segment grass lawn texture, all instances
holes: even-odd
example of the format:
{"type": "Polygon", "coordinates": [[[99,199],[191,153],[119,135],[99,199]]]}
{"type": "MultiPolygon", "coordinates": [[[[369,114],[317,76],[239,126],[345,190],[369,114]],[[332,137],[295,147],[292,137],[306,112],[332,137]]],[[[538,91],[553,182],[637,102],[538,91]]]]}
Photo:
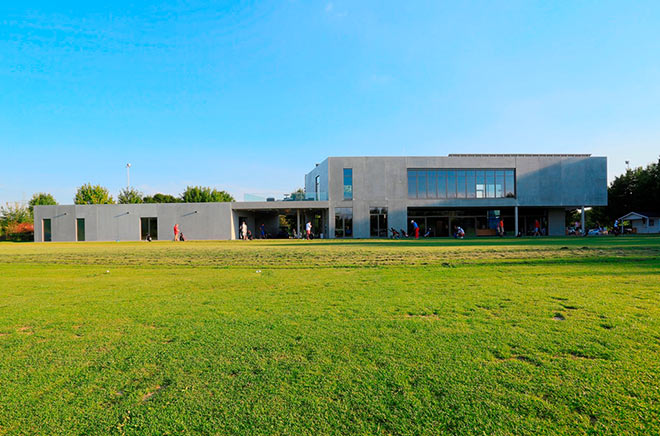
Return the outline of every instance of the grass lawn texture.
{"type": "Polygon", "coordinates": [[[354,434],[392,435],[485,434],[660,434],[660,236],[439,240],[274,241],[0,244],[0,435],[42,434],[47,435],[277,434],[282,435],[354,434]]]}

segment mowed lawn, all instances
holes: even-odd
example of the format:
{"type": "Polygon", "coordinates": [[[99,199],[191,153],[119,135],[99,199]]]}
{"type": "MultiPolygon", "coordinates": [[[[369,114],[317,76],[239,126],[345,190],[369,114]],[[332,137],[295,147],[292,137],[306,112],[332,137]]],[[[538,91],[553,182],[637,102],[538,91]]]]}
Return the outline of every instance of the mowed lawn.
{"type": "Polygon", "coordinates": [[[301,241],[0,244],[0,434],[89,435],[236,434],[316,435],[321,434],[612,434],[660,434],[660,237],[631,237],[385,241],[301,241]]]}

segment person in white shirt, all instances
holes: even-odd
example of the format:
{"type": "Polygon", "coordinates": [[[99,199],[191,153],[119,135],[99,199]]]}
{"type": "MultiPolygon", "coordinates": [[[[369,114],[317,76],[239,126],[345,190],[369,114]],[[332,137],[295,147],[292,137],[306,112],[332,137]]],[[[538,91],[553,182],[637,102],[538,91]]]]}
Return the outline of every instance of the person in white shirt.
{"type": "Polygon", "coordinates": [[[248,229],[247,225],[245,221],[243,221],[243,222],[241,225],[241,229],[242,239],[244,240],[248,240],[248,229]]]}
{"type": "Polygon", "coordinates": [[[306,239],[309,240],[311,239],[312,226],[311,221],[308,221],[306,225],[306,239]]]}

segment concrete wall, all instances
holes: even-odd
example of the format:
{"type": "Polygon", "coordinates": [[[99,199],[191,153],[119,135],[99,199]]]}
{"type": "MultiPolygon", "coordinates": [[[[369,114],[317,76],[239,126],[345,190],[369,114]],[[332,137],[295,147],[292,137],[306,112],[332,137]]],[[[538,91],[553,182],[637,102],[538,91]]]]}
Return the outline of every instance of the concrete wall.
{"type": "Polygon", "coordinates": [[[320,201],[327,201],[328,190],[329,182],[328,159],[326,159],[317,166],[309,173],[305,175],[305,191],[308,195],[315,192],[315,180],[317,175],[319,176],[320,188],[320,201]]]}
{"type": "Polygon", "coordinates": [[[75,206],[67,205],[61,206],[35,206],[34,210],[35,236],[35,241],[43,241],[43,230],[42,223],[44,218],[51,219],[51,227],[52,241],[76,241],[76,223],[75,206]]]}
{"type": "Polygon", "coordinates": [[[86,241],[123,241],[140,240],[140,217],[158,217],[158,239],[163,240],[173,239],[173,227],[177,223],[187,239],[232,239],[230,203],[175,203],[169,204],[92,205],[35,206],[35,222],[40,224],[35,226],[35,241],[43,241],[43,236],[41,223],[44,218],[50,218],[52,225],[52,241],[76,241],[76,218],[85,218],[86,241]]]}
{"type": "Polygon", "coordinates": [[[565,234],[566,225],[565,221],[566,217],[566,210],[563,208],[552,208],[548,210],[548,234],[551,236],[564,236],[565,234]]]}
{"type": "Polygon", "coordinates": [[[279,231],[279,212],[295,213],[296,209],[301,211],[301,219],[303,229],[305,216],[313,211],[322,211],[327,210],[329,202],[301,201],[274,202],[194,203],[108,205],[35,206],[35,241],[43,241],[42,222],[44,218],[51,218],[52,241],[76,241],[76,218],[85,218],[86,241],[130,241],[141,240],[141,217],[156,217],[158,221],[158,240],[173,240],[173,226],[178,222],[180,230],[188,240],[227,240],[239,238],[239,217],[246,217],[249,229],[256,238],[259,234],[258,226],[263,222],[268,232],[274,235],[279,231]]]}

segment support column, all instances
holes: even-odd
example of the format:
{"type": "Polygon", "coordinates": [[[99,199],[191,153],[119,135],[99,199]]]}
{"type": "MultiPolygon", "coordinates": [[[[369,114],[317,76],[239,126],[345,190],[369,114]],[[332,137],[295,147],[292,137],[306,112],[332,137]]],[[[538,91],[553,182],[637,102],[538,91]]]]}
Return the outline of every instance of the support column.
{"type": "Polygon", "coordinates": [[[300,210],[298,209],[296,210],[297,216],[297,233],[299,237],[300,235],[300,210]]]}
{"type": "Polygon", "coordinates": [[[327,211],[327,219],[328,231],[327,238],[330,239],[334,239],[335,237],[335,214],[334,209],[331,205],[327,211]]]}
{"type": "Polygon", "coordinates": [[[515,237],[517,237],[519,233],[519,219],[518,215],[519,213],[518,206],[515,206],[514,209],[515,234],[514,233],[515,237]]]}
{"type": "Polygon", "coordinates": [[[581,231],[582,235],[585,235],[585,208],[586,207],[582,206],[581,213],[581,231]]]}

